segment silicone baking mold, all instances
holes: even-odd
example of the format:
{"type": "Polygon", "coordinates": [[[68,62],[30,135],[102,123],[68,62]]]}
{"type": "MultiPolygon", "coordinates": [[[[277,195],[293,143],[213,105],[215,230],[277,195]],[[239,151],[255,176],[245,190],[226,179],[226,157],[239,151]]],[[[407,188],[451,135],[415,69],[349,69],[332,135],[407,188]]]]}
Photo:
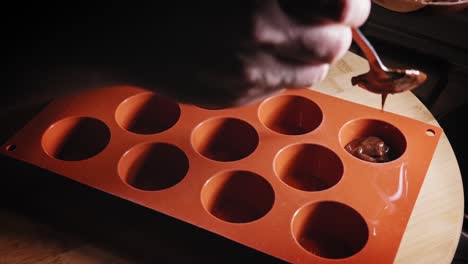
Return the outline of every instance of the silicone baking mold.
{"type": "Polygon", "coordinates": [[[3,145],[0,153],[23,161],[194,225],[285,261],[297,263],[334,263],[338,260],[344,263],[392,263],[395,257],[409,218],[441,134],[441,128],[412,119],[343,100],[308,89],[288,90],[259,102],[244,106],[218,110],[209,110],[190,105],[179,104],[139,87],[117,86],[90,90],[54,100],[3,145]],[[350,141],[364,136],[379,136],[390,146],[394,155],[393,160],[385,163],[370,163],[352,156],[344,148],[350,141]]]}

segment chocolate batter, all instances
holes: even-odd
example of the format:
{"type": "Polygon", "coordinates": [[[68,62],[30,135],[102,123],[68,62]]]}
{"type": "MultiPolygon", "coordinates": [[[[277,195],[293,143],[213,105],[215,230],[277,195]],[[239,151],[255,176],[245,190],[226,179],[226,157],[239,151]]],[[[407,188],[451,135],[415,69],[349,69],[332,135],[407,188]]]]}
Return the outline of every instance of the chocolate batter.
{"type": "Polygon", "coordinates": [[[345,150],[354,156],[362,160],[375,163],[381,163],[390,161],[389,154],[390,149],[388,145],[386,145],[384,141],[380,138],[373,136],[365,137],[356,139],[352,141],[345,146],[345,150]]]}

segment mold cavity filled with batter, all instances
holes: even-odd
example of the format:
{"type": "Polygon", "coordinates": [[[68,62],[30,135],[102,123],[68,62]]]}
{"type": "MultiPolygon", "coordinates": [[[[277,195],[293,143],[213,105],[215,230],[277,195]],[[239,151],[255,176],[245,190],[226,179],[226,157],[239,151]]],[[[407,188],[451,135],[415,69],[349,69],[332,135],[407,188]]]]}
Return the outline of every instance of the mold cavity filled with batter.
{"type": "Polygon", "coordinates": [[[346,124],[340,131],[340,140],[341,144],[346,151],[355,157],[366,162],[377,163],[384,163],[398,159],[406,151],[406,140],[401,131],[394,126],[384,121],[369,119],[362,119],[358,120],[354,120],[346,124]]]}
{"type": "Polygon", "coordinates": [[[353,140],[345,146],[346,151],[347,151],[354,156],[360,159],[365,161],[377,163],[381,163],[390,161],[390,157],[392,153],[390,150],[390,148],[381,138],[373,136],[368,136],[353,140]]]}

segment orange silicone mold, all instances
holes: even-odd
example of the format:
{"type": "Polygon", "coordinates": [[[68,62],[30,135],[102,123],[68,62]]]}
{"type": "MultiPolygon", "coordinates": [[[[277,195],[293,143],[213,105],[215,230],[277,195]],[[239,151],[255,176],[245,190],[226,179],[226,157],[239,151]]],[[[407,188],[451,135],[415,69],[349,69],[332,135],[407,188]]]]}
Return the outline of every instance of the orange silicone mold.
{"type": "Polygon", "coordinates": [[[338,260],[345,263],[392,263],[442,131],[437,127],[408,118],[346,101],[309,90],[289,90],[252,105],[220,110],[210,110],[176,103],[140,88],[119,86],[92,90],[56,100],[51,103],[3,146],[1,152],[16,159],[30,163],[95,188],[187,222],[288,262],[301,263],[334,263],[338,260]],[[354,139],[370,135],[382,137],[393,150],[392,161],[385,163],[371,163],[358,159],[346,152],[344,146],[354,139]]]}

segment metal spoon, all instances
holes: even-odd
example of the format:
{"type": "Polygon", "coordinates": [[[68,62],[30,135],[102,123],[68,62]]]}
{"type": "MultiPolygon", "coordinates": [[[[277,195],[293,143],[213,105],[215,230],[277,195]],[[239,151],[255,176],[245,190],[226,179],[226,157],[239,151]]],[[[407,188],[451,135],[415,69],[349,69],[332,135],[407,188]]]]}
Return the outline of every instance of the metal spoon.
{"type": "Polygon", "coordinates": [[[352,84],[360,86],[362,88],[374,93],[381,94],[382,96],[382,101],[381,105],[382,111],[388,94],[393,94],[411,90],[419,86],[425,82],[427,78],[427,75],[421,71],[413,69],[390,69],[384,65],[373,47],[360,30],[354,28],[352,31],[354,40],[362,51],[369,62],[370,67],[370,71],[364,74],[356,76],[351,79],[352,84]]]}

